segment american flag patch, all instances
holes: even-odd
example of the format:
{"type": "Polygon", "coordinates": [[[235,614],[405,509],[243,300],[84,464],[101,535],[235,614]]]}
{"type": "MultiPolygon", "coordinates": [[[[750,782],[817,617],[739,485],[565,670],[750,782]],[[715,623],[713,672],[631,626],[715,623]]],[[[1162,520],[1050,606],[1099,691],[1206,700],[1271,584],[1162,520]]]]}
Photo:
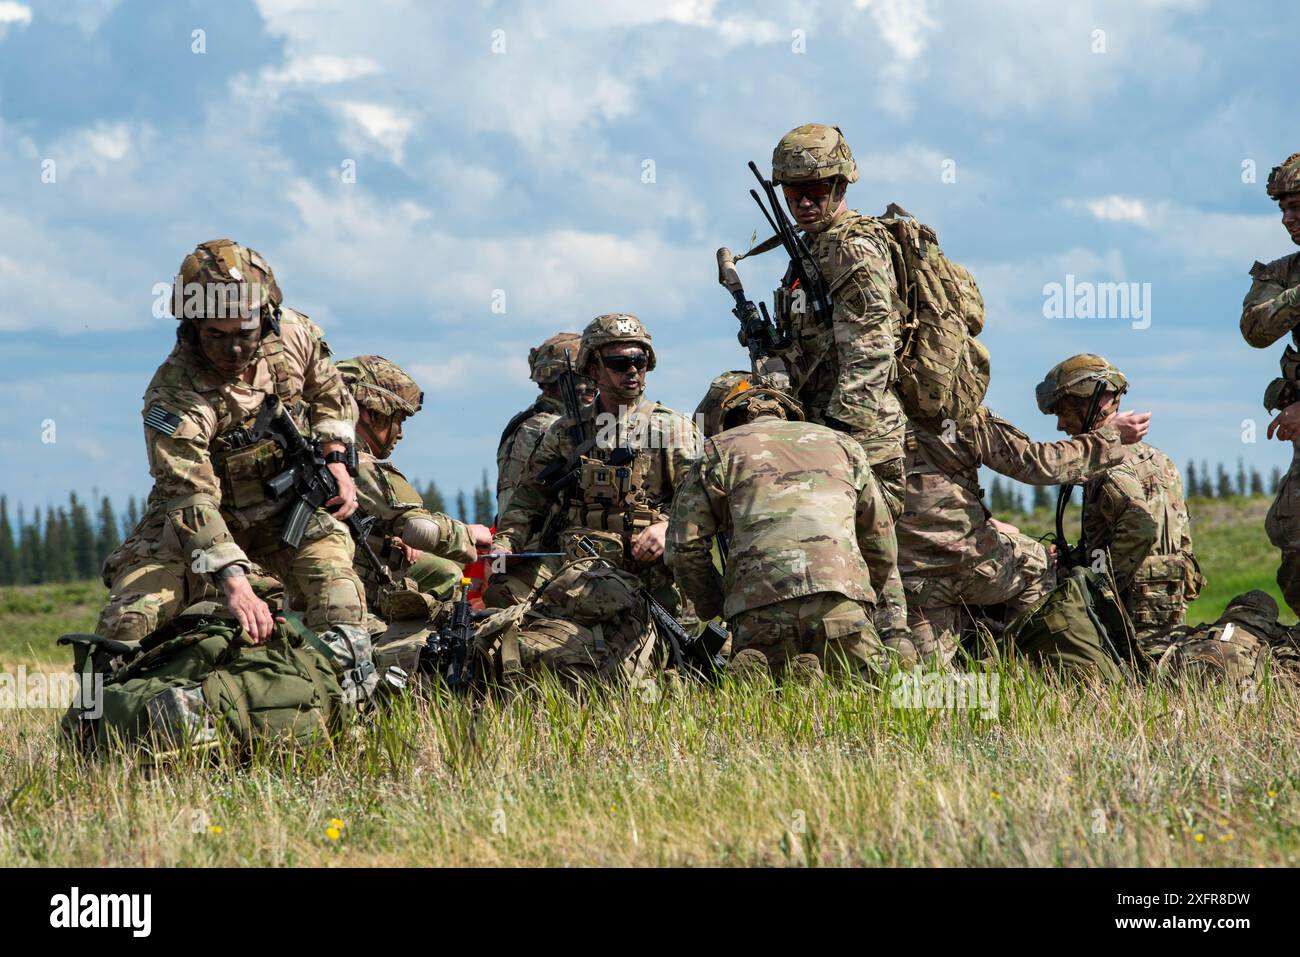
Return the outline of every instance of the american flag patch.
{"type": "Polygon", "coordinates": [[[155,405],[149,408],[145,414],[144,419],[145,425],[158,431],[168,436],[174,435],[181,423],[181,417],[160,406],[155,405]]]}

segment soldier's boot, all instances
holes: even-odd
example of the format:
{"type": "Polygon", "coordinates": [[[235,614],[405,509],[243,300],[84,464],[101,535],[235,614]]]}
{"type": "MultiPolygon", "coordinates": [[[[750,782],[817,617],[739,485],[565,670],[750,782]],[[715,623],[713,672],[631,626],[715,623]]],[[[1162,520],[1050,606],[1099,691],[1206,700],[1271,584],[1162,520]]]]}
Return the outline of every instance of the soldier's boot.
{"type": "Polygon", "coordinates": [[[912,670],[920,660],[920,656],[910,636],[905,633],[895,631],[883,634],[882,641],[887,653],[887,662],[902,670],[912,670]]]}
{"type": "Polygon", "coordinates": [[[808,684],[816,684],[825,680],[825,672],[817,655],[809,653],[800,653],[787,660],[784,677],[792,681],[808,684]]]}
{"type": "Polygon", "coordinates": [[[767,656],[760,651],[751,648],[739,651],[728,661],[725,670],[726,674],[742,680],[754,680],[760,678],[771,678],[771,671],[767,656]]]}
{"type": "Polygon", "coordinates": [[[317,636],[329,648],[345,699],[350,705],[359,705],[370,699],[379,684],[381,677],[374,664],[372,639],[366,628],[356,625],[335,623],[317,636]]]}

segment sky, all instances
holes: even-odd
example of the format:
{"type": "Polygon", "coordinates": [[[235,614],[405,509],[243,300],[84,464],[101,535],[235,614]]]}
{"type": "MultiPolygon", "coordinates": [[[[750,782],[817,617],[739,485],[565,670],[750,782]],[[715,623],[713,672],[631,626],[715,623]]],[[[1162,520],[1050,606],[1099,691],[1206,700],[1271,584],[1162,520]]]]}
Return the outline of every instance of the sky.
{"type": "MultiPolygon", "coordinates": [[[[337,357],[379,353],[407,368],[427,393],[393,460],[408,474],[450,493],[495,479],[494,448],[504,422],[536,396],[525,363],[529,347],[609,311],[635,312],[652,332],[659,361],[647,395],[690,412],[718,372],[746,367],[727,293],[716,283],[715,249],[765,238],[746,162],[768,169],[776,140],[806,121],[840,125],[856,156],[861,178],[849,191],[849,205],[877,215],[893,200],[934,228],[947,255],[971,268],[986,300],[985,342],[993,360],[988,405],[1039,440],[1060,438],[1033,402],[1033,387],[1053,364],[1077,351],[1101,352],[1129,376],[1127,406],[1154,412],[1149,440],[1175,458],[1285,469],[1291,449],[1267,438],[1262,396],[1283,348],[1251,349],[1237,330],[1250,267],[1294,250],[1264,189],[1269,169],[1296,150],[1292,39],[1278,27],[1294,7],[1169,0],[1076,3],[862,0],[852,3],[601,2],[459,3],[226,0],[222,3],[0,0],[0,462],[0,492],[31,507],[95,489],[122,503],[149,490],[139,399],[174,340],[175,320],[155,314],[156,291],[198,242],[226,236],[259,250],[272,265],[287,303],[319,323],[337,357]],[[1050,289],[1136,283],[1125,316],[1052,316],[1050,289]]],[[[782,267],[775,253],[740,264],[751,299],[769,298],[782,267]]]]}

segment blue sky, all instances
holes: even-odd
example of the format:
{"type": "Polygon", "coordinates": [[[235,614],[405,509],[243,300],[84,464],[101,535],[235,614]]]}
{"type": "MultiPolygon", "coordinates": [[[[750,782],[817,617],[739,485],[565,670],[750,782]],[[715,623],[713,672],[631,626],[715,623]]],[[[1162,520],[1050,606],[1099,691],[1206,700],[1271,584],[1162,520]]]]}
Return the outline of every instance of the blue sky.
{"type": "MultiPolygon", "coordinates": [[[[31,506],[95,487],[119,500],[148,492],[139,396],[173,341],[174,320],[153,317],[153,293],[199,240],[228,236],[259,249],[274,267],[287,303],[321,323],[336,354],[382,353],[410,370],[426,389],[426,409],[409,423],[397,464],[449,492],[477,484],[505,420],[534,397],[525,362],[529,346],[609,310],[638,313],[653,333],[660,361],[648,392],[673,407],[692,410],[713,374],[746,364],[712,256],[719,244],[743,249],[760,223],[745,162],[767,165],[776,139],[809,120],[841,125],[862,171],[849,204],[877,214],[893,199],[936,228],[947,254],[971,267],[985,295],[993,376],[988,404],[1039,439],[1058,437],[1033,405],[1033,386],[1058,359],[1083,350],[1102,352],[1131,377],[1130,404],[1156,413],[1150,438],[1183,466],[1190,457],[1284,468],[1291,450],[1265,438],[1261,397],[1282,349],[1251,350],[1236,330],[1250,265],[1293,249],[1262,186],[1270,168],[1296,149],[1292,39],[1281,28],[1294,7],[1201,2],[951,3],[891,0],[851,3],[431,3],[281,0],[173,3],[1,0],[0,30],[0,491],[31,506]],[[1150,283],[1151,321],[1044,318],[1044,287],[1075,281],[1150,283]],[[1258,442],[1242,442],[1245,419],[1257,422],[1258,442]]],[[[780,271],[775,254],[741,265],[751,296],[768,295],[780,271]]]]}

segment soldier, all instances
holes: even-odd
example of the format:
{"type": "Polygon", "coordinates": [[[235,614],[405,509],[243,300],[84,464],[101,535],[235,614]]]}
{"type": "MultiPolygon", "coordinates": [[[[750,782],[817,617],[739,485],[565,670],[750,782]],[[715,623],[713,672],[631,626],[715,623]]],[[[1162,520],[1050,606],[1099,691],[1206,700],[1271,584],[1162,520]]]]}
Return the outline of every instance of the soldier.
{"type": "MultiPolygon", "coordinates": [[[[846,190],[858,177],[856,163],[839,128],[807,123],[787,133],[774,149],[771,181],[781,187],[796,226],[804,232],[833,302],[830,327],[815,322],[811,309],[790,308],[782,318],[791,327],[794,342],[783,358],[790,378],[791,392],[809,420],[851,435],[862,445],[893,519],[903,511],[904,432],[906,420],[895,386],[897,375],[895,357],[902,328],[894,262],[901,261],[901,252],[887,230],[871,217],[846,207],[846,190]]],[[[877,620],[882,629],[901,634],[906,630],[906,605],[901,584],[895,575],[879,597],[883,606],[877,620]]],[[[777,303],[794,302],[792,291],[783,287],[777,303]]]]}
{"type": "MultiPolygon", "coordinates": [[[[540,527],[546,548],[557,541],[571,563],[542,590],[541,602],[559,618],[583,619],[583,625],[617,625],[625,593],[643,585],[688,628],[696,623],[689,608],[684,607],[663,559],[668,514],[677,484],[698,457],[701,438],[691,420],[643,397],[647,373],[655,368],[656,358],[650,335],[636,316],[616,312],[595,318],[583,332],[576,366],[596,384],[596,398],[583,412],[585,437],[579,446],[568,414],[549,424],[533,456],[528,479],[515,488],[506,512],[500,517],[493,548],[495,553],[507,553],[534,539],[540,527]],[[589,543],[619,570],[610,573],[584,558],[582,543],[589,543]],[[582,611],[583,596],[598,595],[590,614],[582,611]],[[567,476],[549,484],[543,476],[567,476]]],[[[641,662],[648,635],[643,627],[636,637],[607,642],[597,632],[594,646],[587,646],[588,635],[570,636],[570,657],[591,661],[598,670],[633,660],[641,662]]]]}
{"type": "MultiPolygon", "coordinates": [[[[376,520],[373,534],[380,537],[379,550],[391,552],[390,566],[399,578],[414,570],[428,583],[422,590],[430,590],[448,576],[430,575],[431,569],[444,570],[459,580],[461,568],[476,558],[478,545],[489,546],[492,535],[485,525],[462,523],[440,513],[428,512],[419,494],[389,458],[402,437],[404,421],[422,408],[423,394],[414,381],[397,365],[379,356],[362,356],[338,362],[337,366],[359,409],[356,430],[358,469],[356,484],[361,509],[376,520]]],[[[378,609],[380,581],[367,563],[358,560],[353,567],[365,585],[368,607],[378,609]]]]}
{"type": "Polygon", "coordinates": [[[824,426],[805,422],[801,408],[788,394],[743,374],[729,373],[715,379],[704,404],[705,451],[675,496],[669,526],[667,559],[682,589],[702,617],[724,616],[731,626],[733,656],[727,668],[739,672],[782,671],[789,666],[819,672],[824,664],[856,673],[885,667],[885,649],[871,621],[877,594],[897,565],[893,526],[865,455],[857,442],[824,426]],[[726,541],[724,575],[715,570],[711,548],[715,535],[726,541]]]}
{"type": "MultiPolygon", "coordinates": [[[[513,490],[526,479],[529,463],[547,428],[565,412],[559,382],[566,369],[565,357],[571,362],[577,359],[580,335],[570,332],[560,332],[529,352],[530,379],[539,385],[541,393],[533,404],[513,417],[503,431],[498,448],[497,516],[504,516],[508,511],[513,490]]],[[[483,596],[484,604],[490,607],[506,607],[524,600],[553,575],[560,564],[552,558],[533,557],[511,560],[506,571],[492,574],[483,596]]],[[[589,403],[594,397],[589,380],[578,376],[574,384],[580,400],[589,403]]],[[[545,551],[537,534],[519,546],[519,551],[533,553],[545,551]]]]}
{"type": "MultiPolygon", "coordinates": [[[[1205,582],[1193,551],[1189,519],[1179,471],[1164,453],[1140,441],[1122,448],[1123,460],[1085,485],[1083,501],[1083,530],[1086,559],[1094,561],[1106,551],[1117,589],[1131,619],[1140,646],[1154,634],[1182,623],[1187,602],[1195,598],[1205,582]]],[[[1091,404],[1097,402],[1095,420],[1102,427],[1112,424],[1128,380],[1101,356],[1080,353],[1053,367],[1036,390],[1037,405],[1044,414],[1057,415],[1057,429],[1076,438],[1089,431],[1086,421],[1091,404]]]]}
{"type": "MultiPolygon", "coordinates": [[[[1289,333],[1292,338],[1281,359],[1282,376],[1272,381],[1264,396],[1265,409],[1279,413],[1270,423],[1266,435],[1293,443],[1293,461],[1267,517],[1265,527],[1271,543],[1282,551],[1276,578],[1283,595],[1292,610],[1300,613],[1300,252],[1294,252],[1267,264],[1256,262],[1250,271],[1254,281],[1245,299],[1239,328],[1249,345],[1264,349],[1289,333]]],[[[1283,223],[1293,242],[1300,246],[1300,153],[1296,153],[1271,171],[1267,185],[1268,195],[1280,205],[1283,223]]]]}
{"type": "Polygon", "coordinates": [[[1118,412],[1103,426],[1068,442],[1037,443],[983,406],[971,420],[938,436],[909,425],[906,437],[906,499],[897,527],[900,572],[907,596],[912,641],[921,655],[940,665],[951,661],[959,644],[962,607],[1005,604],[1007,621],[1026,610],[1054,586],[1055,574],[1047,546],[1019,533],[1016,527],[994,520],[983,504],[978,471],[982,465],[1026,484],[1045,485],[1077,482],[1093,477],[1123,460],[1121,445],[1137,442],[1148,432],[1150,413],[1118,412]]]}
{"type": "Polygon", "coordinates": [[[1300,645],[1293,630],[1279,623],[1277,602],[1265,592],[1253,590],[1230,600],[1224,612],[1215,622],[1192,626],[1183,625],[1148,640],[1142,650],[1150,657],[1150,666],[1156,676],[1190,674],[1205,678],[1222,678],[1238,685],[1261,678],[1270,660],[1279,673],[1295,677],[1300,666],[1300,645]]]}
{"type": "Polygon", "coordinates": [[[172,312],[180,319],[175,348],[154,376],[144,396],[144,427],[153,484],[144,515],[131,536],[104,564],[111,595],[95,630],[104,637],[135,643],[196,599],[197,585],[213,585],[255,644],[266,640],[274,630],[271,611],[249,584],[248,571],[255,561],[285,583],[290,603],[304,610],[306,622],[332,649],[345,691],[352,702],[368,697],[376,684],[361,584],[352,569],[353,541],[341,521],[357,509],[355,484],[345,465],[354,436],[355,408],[319,329],[302,314],[281,306],[281,294],[269,266],[256,251],[224,239],[202,243],[184,260],[174,288],[172,312]],[[339,494],[311,516],[299,549],[291,551],[278,540],[290,501],[269,501],[264,483],[284,468],[282,452],[272,439],[256,439],[250,431],[265,396],[273,394],[294,414],[302,431],[319,439],[339,494]]]}

